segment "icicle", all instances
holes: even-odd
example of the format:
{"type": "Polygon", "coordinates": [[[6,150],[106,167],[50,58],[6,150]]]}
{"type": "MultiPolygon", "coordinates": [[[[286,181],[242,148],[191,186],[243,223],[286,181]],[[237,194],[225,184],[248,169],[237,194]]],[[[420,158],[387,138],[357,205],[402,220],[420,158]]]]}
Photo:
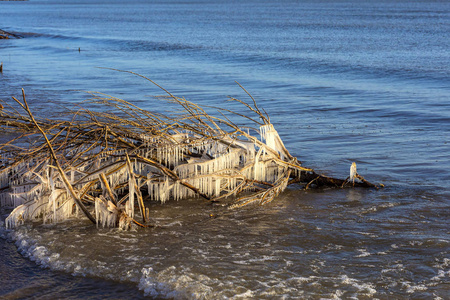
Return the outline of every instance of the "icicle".
{"type": "Polygon", "coordinates": [[[358,176],[356,163],[354,162],[353,162],[350,168],[350,172],[349,181],[353,182],[351,183],[360,182],[360,180],[356,177],[358,176]]]}
{"type": "Polygon", "coordinates": [[[154,193],[155,193],[154,191],[154,187],[155,185],[149,181],[148,184],[148,193],[150,197],[151,200],[155,200],[154,193]]]}
{"type": "Polygon", "coordinates": [[[100,199],[99,198],[95,198],[95,207],[96,223],[96,227],[98,230],[99,220],[99,203],[100,199]]]}
{"type": "Polygon", "coordinates": [[[169,181],[167,177],[165,177],[165,179],[161,186],[159,188],[159,200],[162,202],[160,203],[165,203],[168,199],[170,194],[169,193],[169,181]]]}
{"type": "Polygon", "coordinates": [[[101,196],[100,197],[102,198],[97,198],[95,199],[97,227],[98,229],[98,225],[101,221],[101,224],[103,228],[108,227],[115,227],[117,219],[118,213],[119,212],[117,208],[112,201],[106,201],[106,199],[101,196]]]}
{"type": "Polygon", "coordinates": [[[216,178],[215,181],[215,197],[221,196],[220,195],[220,186],[221,180],[220,178],[216,178]]]}
{"type": "Polygon", "coordinates": [[[257,180],[260,176],[260,169],[259,164],[260,166],[259,159],[259,158],[263,150],[263,148],[260,148],[255,158],[254,163],[253,170],[254,168],[254,173],[253,178],[257,180]]]}
{"type": "Polygon", "coordinates": [[[280,154],[281,159],[284,159],[286,152],[284,145],[276,130],[274,128],[272,124],[267,124],[260,127],[260,131],[261,141],[265,142],[266,145],[280,154]]]}
{"type": "Polygon", "coordinates": [[[23,216],[25,212],[26,208],[24,205],[19,205],[21,206],[16,207],[5,220],[6,226],[6,228],[14,228],[18,226],[19,224],[23,224],[24,220],[24,218],[23,216]]]}
{"type": "Polygon", "coordinates": [[[53,179],[50,175],[49,179],[50,187],[50,201],[52,202],[53,208],[54,217],[53,218],[53,222],[55,222],[57,221],[56,216],[56,201],[55,188],[53,179]]]}
{"type": "Polygon", "coordinates": [[[129,216],[133,218],[134,218],[134,208],[135,190],[135,182],[134,184],[133,180],[131,175],[129,179],[129,185],[128,183],[129,189],[129,195],[130,207],[133,213],[133,216],[129,216]]]}

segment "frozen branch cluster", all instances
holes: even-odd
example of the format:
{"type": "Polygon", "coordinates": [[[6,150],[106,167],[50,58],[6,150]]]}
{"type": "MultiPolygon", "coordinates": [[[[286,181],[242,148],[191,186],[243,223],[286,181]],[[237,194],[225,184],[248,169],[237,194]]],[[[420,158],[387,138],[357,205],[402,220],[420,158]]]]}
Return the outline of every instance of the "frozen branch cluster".
{"type": "Polygon", "coordinates": [[[302,182],[307,189],[310,185],[342,187],[348,185],[373,186],[356,173],[356,165],[350,178],[340,180],[316,174],[312,169],[304,168],[287,150],[266,113],[260,110],[253,99],[252,105],[233,98],[229,99],[244,106],[249,114],[216,108],[220,117],[210,115],[201,107],[183,98],[176,97],[168,92],[168,96],[163,99],[182,109],[169,115],[143,110],[126,101],[92,92],[92,100],[82,105],[96,108],[90,110],[80,107],[76,110],[67,110],[67,116],[61,120],[35,118],[27,103],[24,92],[21,101],[15,98],[12,104],[4,102],[0,114],[0,127],[14,137],[0,146],[0,206],[14,209],[6,220],[6,226],[12,228],[28,220],[41,220],[45,222],[55,222],[83,214],[98,226],[128,228],[132,226],[150,226],[146,203],[151,200],[163,202],[170,200],[181,200],[191,197],[199,197],[209,201],[226,201],[229,208],[236,208],[252,203],[263,205],[271,201],[291,183],[302,182]],[[238,126],[231,118],[250,121],[255,128],[238,126]]]}

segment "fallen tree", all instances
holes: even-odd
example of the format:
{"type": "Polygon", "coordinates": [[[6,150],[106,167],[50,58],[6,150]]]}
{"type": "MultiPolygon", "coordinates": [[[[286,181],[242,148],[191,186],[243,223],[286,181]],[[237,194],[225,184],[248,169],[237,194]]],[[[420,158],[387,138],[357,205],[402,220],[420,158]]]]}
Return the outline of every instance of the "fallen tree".
{"type": "Polygon", "coordinates": [[[163,100],[176,105],[181,110],[170,115],[144,110],[126,101],[98,93],[92,93],[92,99],[75,110],[67,109],[65,118],[59,120],[35,117],[26,100],[25,94],[22,89],[22,100],[13,97],[14,103],[4,102],[0,113],[0,125],[3,132],[11,133],[15,137],[0,145],[0,206],[13,209],[5,222],[7,227],[15,227],[28,220],[41,220],[45,222],[56,222],[81,213],[98,226],[128,228],[135,225],[144,227],[151,226],[147,204],[149,200],[164,201],[199,197],[211,202],[224,201],[230,210],[251,204],[268,204],[290,184],[302,183],[305,189],[313,187],[378,187],[358,175],[355,162],[350,169],[350,176],[345,179],[338,179],[319,174],[312,169],[303,167],[299,161],[288,152],[266,113],[258,107],[255,100],[250,104],[234,98],[229,100],[242,104],[248,111],[248,115],[217,107],[220,117],[209,114],[201,107],[183,98],[176,97],[166,90],[167,95],[163,100]],[[232,119],[240,118],[251,122],[254,128],[238,126],[232,119]],[[87,106],[100,109],[86,109],[87,106]]]}

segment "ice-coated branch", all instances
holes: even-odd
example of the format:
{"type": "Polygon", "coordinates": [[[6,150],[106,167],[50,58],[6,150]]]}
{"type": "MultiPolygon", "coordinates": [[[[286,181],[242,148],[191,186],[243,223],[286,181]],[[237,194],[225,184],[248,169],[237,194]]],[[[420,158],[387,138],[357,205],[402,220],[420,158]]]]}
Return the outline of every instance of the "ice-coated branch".
{"type": "Polygon", "coordinates": [[[347,179],[338,179],[319,174],[310,168],[303,167],[297,158],[288,151],[266,112],[257,106],[255,99],[251,97],[251,104],[232,98],[237,104],[242,104],[248,113],[217,108],[219,115],[209,114],[204,108],[183,98],[177,97],[164,89],[168,96],[164,99],[157,99],[175,106],[174,113],[168,115],[142,109],[126,101],[91,91],[92,98],[73,109],[68,108],[63,118],[36,118],[28,105],[23,91],[23,102],[16,99],[11,103],[3,102],[0,112],[0,129],[10,133],[11,139],[0,145],[0,206],[14,209],[6,221],[7,227],[14,227],[28,220],[56,221],[78,216],[78,211],[98,226],[129,228],[133,224],[144,227],[151,226],[149,215],[149,201],[181,201],[195,196],[210,202],[223,202],[225,206],[231,209],[253,204],[264,205],[272,201],[291,184],[298,183],[303,184],[305,189],[316,187],[375,187],[356,172],[356,165],[352,165],[350,175],[347,179]],[[238,126],[237,119],[252,123],[244,127],[238,126]],[[254,128],[255,134],[250,134],[247,128],[254,128]],[[140,217],[143,223],[135,220],[140,217]]]}

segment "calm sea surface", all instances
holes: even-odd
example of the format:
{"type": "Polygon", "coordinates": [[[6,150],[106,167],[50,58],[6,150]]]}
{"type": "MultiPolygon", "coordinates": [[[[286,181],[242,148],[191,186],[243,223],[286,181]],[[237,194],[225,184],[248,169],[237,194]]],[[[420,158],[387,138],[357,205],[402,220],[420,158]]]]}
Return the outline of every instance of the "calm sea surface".
{"type": "Polygon", "coordinates": [[[358,163],[358,172],[370,181],[387,185],[383,190],[305,190],[292,186],[266,207],[252,206],[230,212],[216,206],[209,206],[197,199],[151,205],[151,216],[161,228],[125,232],[112,229],[96,229],[86,220],[73,220],[55,225],[26,225],[14,231],[0,230],[0,297],[46,299],[137,299],[142,298],[233,299],[319,299],[450,299],[450,3],[446,1],[222,1],[175,1],[31,0],[24,2],[0,2],[0,29],[20,34],[22,39],[0,40],[0,60],[4,64],[0,78],[0,99],[7,100],[20,96],[22,87],[33,110],[49,116],[68,104],[88,99],[87,91],[99,91],[130,101],[148,110],[161,110],[165,105],[151,96],[164,94],[157,87],[139,77],[103,68],[127,70],[147,76],[173,93],[200,104],[228,107],[227,96],[250,100],[234,81],[241,83],[268,113],[289,150],[307,166],[325,174],[346,178],[352,161],[358,163]],[[210,220],[209,213],[219,216],[210,220]]]}

